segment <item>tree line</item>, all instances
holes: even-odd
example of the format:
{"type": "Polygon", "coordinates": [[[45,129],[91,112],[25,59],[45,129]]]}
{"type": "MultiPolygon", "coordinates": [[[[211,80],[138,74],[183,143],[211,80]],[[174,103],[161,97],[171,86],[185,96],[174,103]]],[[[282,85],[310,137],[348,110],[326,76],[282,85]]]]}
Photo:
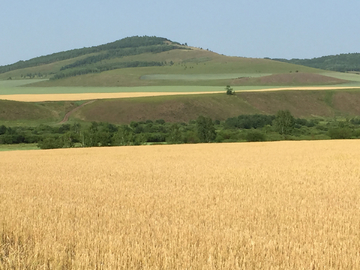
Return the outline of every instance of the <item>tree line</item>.
{"type": "Polygon", "coordinates": [[[23,61],[22,60],[10,65],[0,66],[0,73],[4,73],[9,71],[48,64],[53,63],[59,61],[70,59],[89,54],[93,53],[97,53],[110,50],[114,50],[126,48],[131,48],[144,47],[149,46],[162,45],[166,42],[172,42],[165,38],[158,37],[152,36],[133,36],[102,45],[71,50],[55,53],[49,55],[33,58],[29,60],[23,61]]]}
{"type": "Polygon", "coordinates": [[[341,72],[356,71],[360,71],[360,53],[349,53],[347,54],[342,54],[326,56],[316,58],[308,59],[293,59],[289,60],[285,59],[271,59],[274,60],[289,63],[312,67],[321,69],[341,72]]]}
{"type": "Polygon", "coordinates": [[[360,118],[354,118],[343,121],[320,119],[305,119],[293,117],[289,111],[281,110],[274,115],[240,115],[236,117],[229,118],[224,121],[214,120],[208,117],[201,116],[187,123],[168,123],[161,119],[153,121],[151,120],[135,122],[125,125],[116,125],[104,122],[78,123],[51,126],[42,124],[36,127],[12,127],[0,126],[0,144],[37,143],[39,148],[43,149],[77,147],[118,146],[150,144],[206,143],[213,142],[237,142],[246,141],[250,142],[259,141],[333,139],[341,139],[360,138],[360,118]]]}
{"type": "Polygon", "coordinates": [[[50,79],[50,80],[54,80],[81,75],[92,73],[99,73],[105,71],[116,69],[127,68],[139,67],[158,66],[162,66],[166,64],[164,62],[148,61],[150,62],[142,61],[134,61],[132,62],[120,62],[116,63],[100,64],[95,66],[91,65],[85,66],[86,67],[75,68],[64,70],[57,73],[53,75],[50,79]]]}

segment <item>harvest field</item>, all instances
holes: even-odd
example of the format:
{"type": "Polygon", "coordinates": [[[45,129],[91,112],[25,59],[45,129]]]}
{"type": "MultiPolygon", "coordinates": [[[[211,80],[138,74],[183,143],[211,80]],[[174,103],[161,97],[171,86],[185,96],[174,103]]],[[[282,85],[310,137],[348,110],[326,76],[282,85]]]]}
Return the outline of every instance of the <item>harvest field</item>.
{"type": "Polygon", "coordinates": [[[151,146],[4,152],[0,152],[0,234],[0,269],[360,269],[360,218],[359,214],[360,140],[340,141],[245,143],[151,146]]]}
{"type": "MultiPolygon", "coordinates": [[[[0,99],[7,100],[30,102],[53,101],[75,101],[84,100],[107,99],[125,98],[148,97],[163,96],[208,94],[225,93],[225,90],[219,91],[220,88],[211,87],[206,89],[199,87],[191,87],[195,90],[199,90],[199,92],[193,91],[189,91],[189,89],[185,88],[188,92],[151,92],[150,89],[144,89],[146,92],[139,92],[135,91],[131,92],[101,92],[97,93],[91,92],[87,93],[49,94],[24,94],[4,95],[0,95],[0,99]],[[206,90],[214,90],[212,91],[204,91],[206,90]]],[[[297,90],[320,90],[339,90],[360,89],[360,87],[329,87],[326,86],[322,87],[283,87],[275,88],[253,87],[248,87],[245,89],[242,87],[235,87],[233,88],[235,92],[259,92],[274,91],[297,90]]],[[[151,88],[153,87],[140,87],[143,88],[151,88]]],[[[91,89],[92,92],[95,89],[91,89]]]]}

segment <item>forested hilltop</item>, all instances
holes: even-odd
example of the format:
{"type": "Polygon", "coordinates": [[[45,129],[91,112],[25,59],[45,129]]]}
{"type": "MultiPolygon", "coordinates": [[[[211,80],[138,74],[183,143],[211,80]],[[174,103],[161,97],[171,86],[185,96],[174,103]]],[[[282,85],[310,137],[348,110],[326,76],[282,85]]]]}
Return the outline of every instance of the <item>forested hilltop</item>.
{"type": "MultiPolygon", "coordinates": [[[[152,66],[160,66],[166,64],[162,62],[146,61],[124,62],[120,60],[122,57],[147,53],[158,53],[175,49],[184,49],[185,47],[176,42],[173,42],[165,38],[145,36],[133,36],[102,45],[71,50],[38,57],[25,61],[20,61],[10,65],[0,66],[0,74],[15,70],[34,67],[71,59],[75,60],[68,64],[61,67],[60,71],[49,75],[53,75],[50,79],[56,79],[91,73],[95,73],[115,69],[129,67],[152,66]],[[80,57],[84,56],[80,59],[74,59],[80,57]]],[[[36,76],[41,77],[37,73],[36,76]]]]}
{"type": "Polygon", "coordinates": [[[327,70],[342,72],[359,71],[360,73],[360,53],[350,53],[346,54],[342,54],[326,56],[316,58],[308,59],[293,59],[289,60],[285,59],[271,59],[274,60],[294,64],[306,66],[316,68],[327,70]]]}

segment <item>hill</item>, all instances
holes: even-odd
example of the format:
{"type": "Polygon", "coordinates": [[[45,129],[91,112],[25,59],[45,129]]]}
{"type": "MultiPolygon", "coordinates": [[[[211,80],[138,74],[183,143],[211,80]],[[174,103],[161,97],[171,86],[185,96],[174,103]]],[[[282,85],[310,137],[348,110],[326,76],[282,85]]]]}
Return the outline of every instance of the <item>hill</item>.
{"type": "MultiPolygon", "coordinates": [[[[70,115],[70,121],[99,121],[117,124],[127,124],[133,121],[139,121],[163,119],[167,122],[186,122],[196,119],[200,114],[217,120],[223,120],[243,114],[274,114],[279,110],[289,110],[294,116],[303,118],[324,117],[333,117],[337,116],[348,117],[360,116],[360,110],[358,106],[360,102],[360,91],[352,90],[296,91],[253,92],[240,92],[233,96],[229,96],[225,94],[213,94],[170,96],[97,100],[79,108],[70,115]]],[[[42,123],[55,124],[60,122],[66,113],[83,104],[83,102],[38,102],[34,103],[26,102],[0,101],[0,123],[33,123],[37,124],[42,123]]]]}
{"type": "Polygon", "coordinates": [[[211,94],[184,96],[165,96],[123,99],[99,100],[79,110],[73,115],[73,119],[80,119],[86,121],[103,121],[118,124],[129,123],[132,121],[139,121],[163,119],[167,122],[186,122],[196,119],[200,114],[214,119],[223,120],[243,114],[275,114],[279,110],[289,110],[294,116],[306,118],[319,117],[350,116],[360,116],[360,110],[358,106],[360,100],[360,91],[274,91],[272,92],[240,92],[233,96],[228,96],[224,94],[211,94]]]}
{"type": "Polygon", "coordinates": [[[349,54],[344,54],[332,55],[320,57],[309,59],[293,59],[289,60],[285,59],[272,59],[279,61],[293,64],[306,66],[319,69],[335,71],[340,72],[349,72],[353,71],[360,72],[360,53],[347,53],[349,54]]]}
{"type": "MultiPolygon", "coordinates": [[[[190,86],[223,86],[228,84],[237,85],[258,85],[261,77],[277,74],[319,74],[310,80],[308,75],[303,76],[289,75],[298,77],[291,84],[306,85],[344,83],[345,79],[334,82],[333,78],[323,77],[322,70],[268,59],[259,59],[224,56],[211,51],[192,47],[163,38],[146,36],[142,37],[135,36],[98,46],[56,53],[0,67],[0,79],[15,79],[34,78],[39,79],[43,78],[48,80],[31,84],[31,86],[42,87],[67,86],[102,86],[106,87],[113,86],[190,86]]],[[[279,80],[267,80],[266,85],[284,85],[289,79],[274,76],[279,80]]]]}
{"type": "Polygon", "coordinates": [[[12,125],[33,124],[37,125],[43,123],[55,123],[59,121],[64,116],[66,112],[75,108],[79,106],[83,101],[77,102],[66,101],[62,102],[22,102],[3,100],[0,99],[0,122],[12,125]]]}

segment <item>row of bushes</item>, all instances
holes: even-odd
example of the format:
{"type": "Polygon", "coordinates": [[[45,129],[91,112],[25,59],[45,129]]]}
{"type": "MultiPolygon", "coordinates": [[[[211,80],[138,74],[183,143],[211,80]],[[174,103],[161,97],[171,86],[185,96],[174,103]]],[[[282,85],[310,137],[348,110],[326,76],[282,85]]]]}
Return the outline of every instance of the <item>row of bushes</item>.
{"type": "Polygon", "coordinates": [[[337,139],[356,138],[360,137],[360,122],[355,118],[345,122],[312,120],[296,119],[288,112],[280,111],[275,115],[243,115],[223,121],[213,120],[209,118],[200,116],[199,118],[188,123],[167,123],[163,120],[132,122],[128,125],[116,125],[108,123],[94,122],[87,124],[65,124],[57,126],[40,125],[36,127],[12,127],[0,126],[0,144],[31,143],[38,143],[40,148],[50,148],[84,146],[136,145],[148,143],[188,143],[213,142],[258,141],[292,139],[337,139]]]}

